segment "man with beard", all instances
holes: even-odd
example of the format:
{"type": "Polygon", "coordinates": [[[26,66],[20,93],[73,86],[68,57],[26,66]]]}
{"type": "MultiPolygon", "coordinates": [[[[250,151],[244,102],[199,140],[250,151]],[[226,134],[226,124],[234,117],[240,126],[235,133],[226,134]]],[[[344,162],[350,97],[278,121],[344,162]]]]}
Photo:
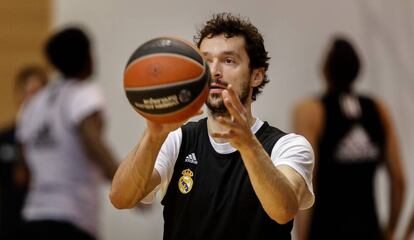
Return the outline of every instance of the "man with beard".
{"type": "Polygon", "coordinates": [[[159,124],[147,120],[147,127],[141,141],[122,162],[113,180],[110,198],[113,205],[117,208],[131,208],[140,202],[149,202],[157,195],[162,198],[164,209],[164,239],[291,239],[292,221],[299,209],[309,208],[313,203],[313,196],[311,175],[313,166],[313,153],[309,143],[303,137],[293,134],[287,134],[252,115],[251,105],[268,81],[266,74],[269,58],[263,44],[263,39],[257,28],[248,21],[227,13],[222,13],[215,16],[207,22],[195,39],[196,43],[209,65],[211,73],[210,91],[206,104],[208,108],[208,118],[182,126],[183,123],[159,124]]]}

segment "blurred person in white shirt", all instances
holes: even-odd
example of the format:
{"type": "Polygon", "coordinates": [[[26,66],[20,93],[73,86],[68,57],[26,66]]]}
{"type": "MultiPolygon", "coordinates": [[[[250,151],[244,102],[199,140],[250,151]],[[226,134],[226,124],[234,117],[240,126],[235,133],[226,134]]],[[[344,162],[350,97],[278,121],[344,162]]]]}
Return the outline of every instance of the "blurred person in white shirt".
{"type": "Polygon", "coordinates": [[[97,239],[99,203],[99,186],[102,182],[102,173],[108,181],[113,178],[117,165],[103,138],[104,123],[103,119],[104,105],[103,95],[94,83],[88,80],[93,71],[93,62],[91,54],[91,44],[86,34],[78,28],[67,28],[53,35],[46,43],[45,50],[48,60],[61,75],[60,79],[50,84],[23,108],[17,126],[17,137],[22,145],[23,154],[31,173],[31,184],[23,212],[25,222],[22,232],[22,239],[97,239]]]}

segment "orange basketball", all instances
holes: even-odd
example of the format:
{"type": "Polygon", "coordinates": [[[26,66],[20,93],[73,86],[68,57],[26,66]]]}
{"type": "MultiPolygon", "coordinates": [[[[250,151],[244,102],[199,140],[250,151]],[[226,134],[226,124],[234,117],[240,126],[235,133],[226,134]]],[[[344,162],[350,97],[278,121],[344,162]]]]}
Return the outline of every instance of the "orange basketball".
{"type": "Polygon", "coordinates": [[[191,44],[178,38],[166,37],[161,37],[150,40],[139,47],[132,55],[128,61],[124,74],[124,87],[128,100],[136,111],[144,117],[152,121],[161,123],[180,122],[190,117],[199,110],[204,103],[208,95],[210,72],[207,65],[198,49],[191,44]]]}

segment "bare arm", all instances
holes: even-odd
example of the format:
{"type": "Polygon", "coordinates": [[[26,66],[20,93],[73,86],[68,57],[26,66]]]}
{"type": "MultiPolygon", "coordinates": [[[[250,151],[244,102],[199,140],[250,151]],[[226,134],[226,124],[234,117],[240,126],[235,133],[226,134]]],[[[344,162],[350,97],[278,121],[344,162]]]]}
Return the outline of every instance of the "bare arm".
{"type": "Polygon", "coordinates": [[[298,211],[299,207],[299,202],[301,198],[306,190],[306,184],[302,176],[293,169],[285,165],[275,167],[272,161],[256,138],[253,139],[251,143],[240,148],[239,149],[254,190],[266,212],[272,219],[281,224],[285,224],[294,218],[298,211]]]}
{"type": "Polygon", "coordinates": [[[405,189],[405,177],[402,168],[401,158],[399,148],[398,142],[393,124],[389,113],[385,106],[382,102],[377,102],[378,109],[385,129],[386,138],[385,147],[385,162],[386,168],[390,178],[391,195],[390,196],[390,216],[386,230],[386,234],[389,239],[393,239],[395,234],[396,226],[398,222],[400,215],[402,207],[404,197],[405,189]]]}
{"type": "Polygon", "coordinates": [[[16,164],[14,168],[13,169],[13,178],[14,184],[20,188],[28,187],[29,186],[30,178],[30,173],[24,157],[23,151],[23,147],[21,144],[17,144],[17,149],[16,164]]]}
{"type": "Polygon", "coordinates": [[[109,149],[105,143],[102,135],[103,133],[103,120],[100,112],[95,112],[82,120],[78,125],[78,129],[80,134],[81,139],[84,145],[86,152],[91,160],[93,160],[102,170],[104,174],[107,179],[111,180],[117,168],[117,164],[113,157],[113,156],[109,149]]]}
{"type": "MultiPolygon", "coordinates": [[[[313,174],[313,178],[315,181],[316,177],[315,174],[318,167],[318,146],[317,142],[323,125],[324,114],[323,109],[319,101],[311,99],[305,101],[297,106],[294,110],[293,115],[293,127],[295,132],[305,137],[309,141],[313,148],[315,156],[315,162],[313,174]]],[[[311,209],[300,211],[296,219],[297,239],[302,240],[308,239],[308,234],[310,225],[310,221],[313,213],[312,207],[311,209]]],[[[313,184],[315,191],[316,187],[315,182],[313,184]]]]}
{"type": "Polygon", "coordinates": [[[122,162],[113,179],[110,197],[111,203],[118,209],[132,208],[138,203],[161,182],[160,176],[154,168],[155,161],[163,142],[166,138],[168,133],[163,135],[153,135],[150,131],[146,130],[140,143],[136,146],[134,148],[122,162]]]}
{"type": "MultiPolygon", "coordinates": [[[[157,170],[154,168],[155,162],[162,145],[170,132],[180,127],[185,121],[179,123],[163,124],[158,124],[147,120],[147,127],[140,142],[128,155],[122,162],[113,179],[110,197],[111,202],[116,208],[120,209],[131,208],[135,206],[157,186],[161,183],[161,178],[157,170]]],[[[202,114],[201,110],[196,114],[202,114]]]]}
{"type": "Polygon", "coordinates": [[[286,223],[293,219],[298,210],[299,201],[303,193],[306,189],[306,184],[303,178],[294,170],[286,166],[275,167],[272,161],[260,143],[251,131],[248,119],[248,115],[247,111],[241,103],[230,84],[227,89],[222,92],[225,105],[231,115],[233,120],[218,117],[217,121],[230,129],[227,133],[212,133],[213,137],[225,139],[229,141],[231,145],[238,149],[241,154],[244,163],[254,190],[265,211],[272,219],[281,224],[286,223]]]}

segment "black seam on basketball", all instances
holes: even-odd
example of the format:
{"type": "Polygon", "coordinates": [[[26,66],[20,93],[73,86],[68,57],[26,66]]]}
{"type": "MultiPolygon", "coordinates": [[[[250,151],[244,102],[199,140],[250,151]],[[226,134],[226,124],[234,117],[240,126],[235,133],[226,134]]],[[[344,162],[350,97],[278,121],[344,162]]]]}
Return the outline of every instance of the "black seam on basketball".
{"type": "Polygon", "coordinates": [[[125,73],[133,66],[139,62],[155,56],[169,56],[174,57],[185,60],[189,60],[190,62],[194,63],[198,66],[202,68],[204,68],[204,65],[200,63],[189,57],[181,55],[174,53],[153,53],[155,54],[150,54],[136,59],[126,66],[125,73]]]}
{"type": "MultiPolygon", "coordinates": [[[[138,93],[141,92],[158,90],[162,90],[174,87],[182,87],[185,85],[191,85],[192,83],[196,83],[201,77],[199,78],[194,80],[190,82],[186,82],[178,84],[174,84],[174,83],[166,85],[159,85],[152,87],[133,88],[125,88],[125,91],[138,93]]],[[[207,85],[207,82],[206,83],[207,85]]]]}
{"type": "MultiPolygon", "coordinates": [[[[183,107],[192,103],[199,95],[205,88],[208,88],[208,81],[197,81],[185,85],[175,86],[168,88],[162,88],[144,91],[132,91],[126,90],[125,92],[131,104],[136,108],[140,109],[140,111],[150,114],[156,115],[169,113],[174,112],[183,107]],[[190,94],[189,98],[186,102],[182,102],[180,99],[181,92],[186,89],[190,94]]],[[[209,77],[207,75],[202,77],[209,77]]]]}
{"type": "Polygon", "coordinates": [[[206,81],[207,83],[208,81],[208,76],[205,76],[206,72],[209,69],[205,67],[203,67],[202,72],[198,77],[192,79],[176,82],[168,83],[164,83],[151,86],[135,87],[125,87],[125,90],[131,91],[148,90],[157,89],[166,88],[174,86],[178,86],[195,82],[201,79],[202,78],[207,78],[206,81]]]}
{"type": "Polygon", "coordinates": [[[125,90],[130,91],[141,91],[150,90],[167,88],[176,86],[180,86],[200,80],[203,76],[200,76],[200,77],[184,81],[176,82],[165,84],[161,84],[152,86],[138,87],[125,87],[125,90]]]}
{"type": "Polygon", "coordinates": [[[146,42],[137,49],[135,51],[129,59],[127,63],[127,66],[133,61],[137,58],[150,54],[157,53],[173,53],[183,55],[189,57],[193,59],[201,64],[203,63],[203,59],[199,52],[193,47],[184,41],[179,40],[174,38],[164,37],[160,37],[146,42]],[[169,44],[167,46],[163,46],[162,41],[169,41],[169,44]]]}

